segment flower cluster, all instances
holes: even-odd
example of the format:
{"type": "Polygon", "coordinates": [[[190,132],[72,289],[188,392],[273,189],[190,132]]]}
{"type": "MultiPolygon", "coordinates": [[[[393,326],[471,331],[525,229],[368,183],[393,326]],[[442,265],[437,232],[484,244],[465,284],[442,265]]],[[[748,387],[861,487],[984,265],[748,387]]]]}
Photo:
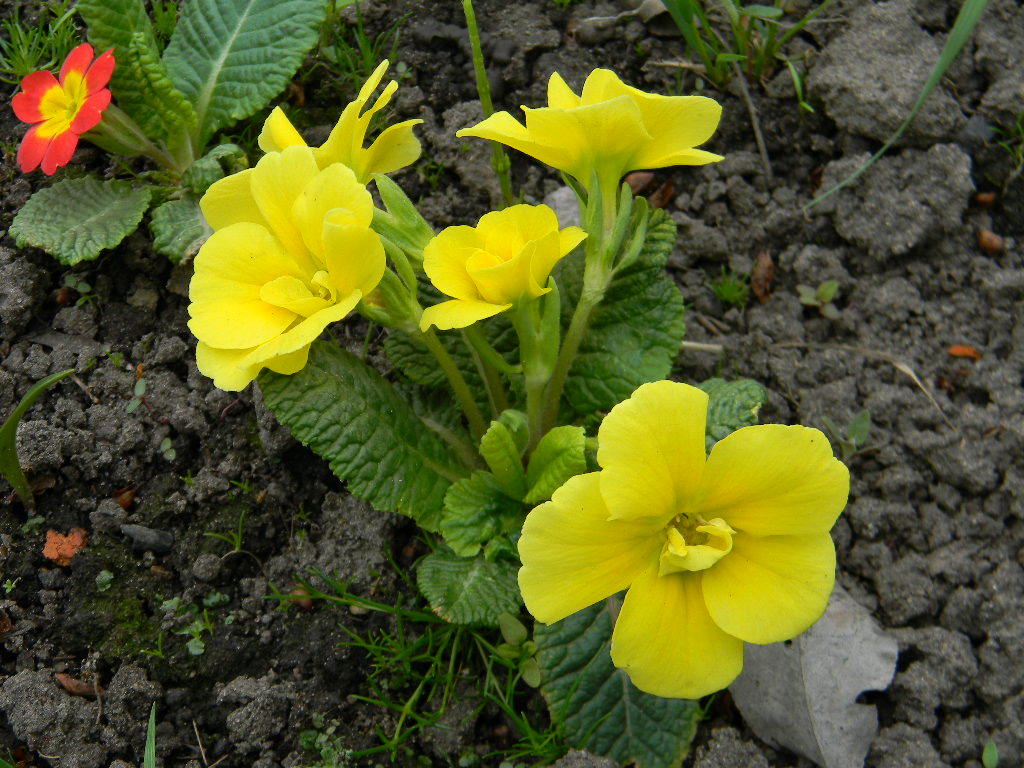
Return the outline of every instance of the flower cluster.
{"type": "Polygon", "coordinates": [[[70,162],[81,134],[97,126],[111,99],[111,93],[106,87],[115,66],[113,51],[109,50],[94,59],[94,51],[91,45],[83,44],[72,50],[62,67],[58,78],[48,71],[36,71],[23,78],[20,91],[13,99],[12,104],[16,117],[32,125],[20,145],[17,160],[24,173],[40,167],[44,174],[53,175],[57,168],[70,162]]]}
{"type": "Polygon", "coordinates": [[[528,515],[518,547],[523,565],[518,578],[527,609],[539,620],[549,624],[628,588],[613,634],[611,656],[639,689],[664,697],[698,698],[728,686],[743,668],[743,642],[763,644],[794,638],[823,614],[834,582],[835,552],[829,531],[846,503],[849,487],[848,469],[834,457],[827,439],[817,430],[796,426],[764,425],[742,428],[717,443],[705,460],[706,394],[693,387],[668,380],[644,385],[607,415],[599,429],[598,472],[575,476],[528,515]]]}

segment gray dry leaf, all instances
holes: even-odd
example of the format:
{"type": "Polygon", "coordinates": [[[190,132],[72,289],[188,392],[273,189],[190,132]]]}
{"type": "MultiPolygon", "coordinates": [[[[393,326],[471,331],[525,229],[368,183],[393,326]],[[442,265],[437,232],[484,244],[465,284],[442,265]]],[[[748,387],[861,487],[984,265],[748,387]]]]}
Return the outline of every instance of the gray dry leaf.
{"type": "Polygon", "coordinates": [[[862,691],[887,689],[894,676],[898,652],[897,641],[884,633],[866,609],[861,606],[837,584],[825,614],[808,632],[788,644],[778,643],[765,646],[745,645],[746,657],[743,673],[729,689],[745,721],[760,738],[773,745],[780,745],[801,754],[824,768],[861,768],[878,730],[877,710],[874,706],[855,703],[862,691]]]}

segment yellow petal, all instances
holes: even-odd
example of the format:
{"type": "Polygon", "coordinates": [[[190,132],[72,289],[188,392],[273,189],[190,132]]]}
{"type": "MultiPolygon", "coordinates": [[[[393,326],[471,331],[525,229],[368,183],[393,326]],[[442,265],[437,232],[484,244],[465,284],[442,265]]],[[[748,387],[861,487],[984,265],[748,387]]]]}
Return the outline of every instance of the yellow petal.
{"type": "Polygon", "coordinates": [[[640,109],[645,126],[653,140],[635,157],[639,167],[662,167],[660,159],[683,153],[709,140],[719,124],[722,107],[712,99],[698,96],[679,96],[673,97],[659,96],[637,91],[634,97],[640,109]]]}
{"type": "MultiPolygon", "coordinates": [[[[548,129],[548,136],[536,135],[517,121],[508,112],[497,112],[476,125],[456,132],[457,137],[471,136],[497,141],[530,156],[557,169],[566,170],[574,165],[578,155],[571,147],[584,138],[580,135],[578,123],[566,113],[556,111],[563,117],[541,121],[548,129]]],[[[524,108],[529,125],[532,115],[542,110],[529,110],[524,108]]]]}
{"type": "Polygon", "coordinates": [[[426,332],[431,326],[435,326],[440,330],[446,330],[467,327],[478,321],[498,314],[510,308],[512,304],[498,305],[480,301],[469,301],[456,299],[428,307],[423,312],[420,322],[421,331],[426,332]]]}
{"type": "Polygon", "coordinates": [[[235,223],[244,222],[256,223],[269,228],[268,224],[256,203],[251,190],[252,169],[247,169],[219,180],[210,186],[201,199],[200,206],[203,215],[210,227],[216,231],[235,223]]]}
{"type": "Polygon", "coordinates": [[[475,284],[466,269],[467,260],[480,248],[481,241],[475,228],[463,225],[446,228],[428,242],[423,251],[424,257],[423,264],[424,270],[434,286],[443,293],[454,298],[471,301],[480,298],[475,284]]]}
{"type": "Polygon", "coordinates": [[[281,151],[287,147],[297,145],[306,146],[305,142],[280,107],[275,107],[265,122],[258,139],[258,145],[265,153],[281,151]]]}
{"type": "Polygon", "coordinates": [[[614,518],[634,518],[651,515],[667,520],[676,514],[690,512],[686,502],[700,482],[705,460],[704,435],[708,397],[704,392],[692,386],[669,381],[661,381],[643,385],[629,398],[615,406],[605,418],[599,430],[598,462],[602,467],[601,492],[614,518]]]}
{"type": "Polygon", "coordinates": [[[266,303],[286,309],[296,314],[307,317],[329,306],[326,299],[313,295],[305,282],[290,276],[284,276],[267,283],[260,290],[260,298],[266,303]]]}
{"type": "Polygon", "coordinates": [[[558,109],[572,109],[580,106],[581,101],[580,97],[576,95],[557,72],[553,72],[550,76],[547,89],[548,107],[558,109]]]}
{"type": "Polygon", "coordinates": [[[201,248],[194,261],[194,275],[190,288],[190,297],[195,302],[198,297],[192,291],[200,291],[204,280],[211,277],[226,281],[259,286],[285,274],[302,278],[304,273],[291,255],[282,249],[280,244],[265,227],[250,223],[238,223],[214,233],[201,248]]]}
{"type": "Polygon", "coordinates": [[[229,350],[212,348],[201,341],[197,343],[196,360],[198,369],[206,376],[212,379],[215,387],[227,391],[237,391],[243,389],[254,379],[260,370],[260,366],[252,366],[245,368],[240,368],[238,364],[250,350],[246,349],[238,350],[229,350]]]}
{"type": "Polygon", "coordinates": [[[627,594],[614,629],[611,646],[611,656],[615,665],[625,670],[636,688],[660,697],[696,699],[727,687],[741,672],[743,661],[743,642],[721,630],[710,617],[705,606],[698,575],[678,573],[659,577],[657,565],[653,565],[634,580],[627,594]]]}
{"type": "Polygon", "coordinates": [[[375,289],[382,278],[386,267],[385,251],[377,233],[365,227],[337,224],[328,218],[323,225],[323,239],[326,251],[326,264],[332,282],[342,296],[356,291],[365,296],[375,289]]]}
{"type": "Polygon", "coordinates": [[[418,118],[390,126],[383,131],[364,153],[362,159],[359,180],[365,184],[374,173],[388,174],[415,163],[421,155],[421,145],[413,132],[413,126],[424,122],[418,118]]]}
{"type": "Polygon", "coordinates": [[[192,318],[188,321],[188,327],[195,337],[213,347],[224,349],[240,349],[254,347],[276,337],[296,319],[295,312],[268,304],[261,300],[256,301],[193,304],[188,308],[192,318]]]}
{"type": "Polygon", "coordinates": [[[511,206],[500,211],[492,211],[481,217],[476,228],[482,243],[480,247],[484,250],[502,255],[505,261],[517,254],[526,243],[558,230],[557,216],[551,208],[545,205],[532,205],[520,204],[511,206]]]}
{"type": "Polygon", "coordinates": [[[745,641],[761,644],[791,639],[805,630],[823,614],[833,587],[835,571],[835,552],[832,540],[828,532],[804,535],[757,537],[739,534],[733,538],[733,550],[702,575],[703,594],[710,615],[723,630],[745,641]]]}
{"type": "Polygon", "coordinates": [[[304,368],[308,360],[309,347],[308,346],[292,353],[281,355],[270,359],[264,364],[268,369],[284,375],[291,375],[304,368]]]}
{"type": "Polygon", "coordinates": [[[252,350],[240,363],[242,367],[257,365],[261,367],[268,365],[270,360],[308,348],[311,343],[318,338],[323,331],[330,323],[343,319],[356,305],[361,298],[360,294],[356,293],[345,297],[337,303],[303,320],[283,333],[252,350]]]}
{"type": "Polygon", "coordinates": [[[327,167],[309,179],[295,199],[291,209],[291,219],[299,230],[305,246],[321,263],[325,263],[324,224],[329,212],[339,211],[332,219],[336,222],[368,227],[372,221],[373,205],[371,194],[357,180],[352,170],[344,165],[336,163],[327,167]]]}
{"type": "Polygon", "coordinates": [[[760,536],[822,532],[829,530],[846,504],[849,490],[849,472],[846,466],[834,457],[828,440],[820,431],[806,427],[770,424],[747,427],[736,431],[717,443],[710,454],[694,503],[698,512],[706,519],[721,517],[736,530],[760,536]]]}
{"type": "MultiPolygon", "coordinates": [[[[300,232],[292,218],[294,203],[304,189],[319,173],[319,169],[312,155],[312,150],[303,146],[290,146],[281,151],[267,154],[257,163],[252,176],[252,194],[261,212],[269,224],[269,229],[295,258],[308,260],[306,247],[300,232]]],[[[310,261],[306,269],[316,271],[310,261]]]]}
{"type": "MultiPolygon", "coordinates": [[[[482,300],[495,304],[512,304],[524,297],[536,297],[548,291],[533,283],[531,269],[533,258],[539,243],[535,241],[526,244],[519,253],[507,261],[497,261],[494,255],[479,249],[468,261],[466,267],[477,288],[482,300]]],[[[552,232],[549,236],[557,242],[557,233],[552,232]]]]}
{"type": "Polygon", "coordinates": [[[540,621],[551,624],[625,588],[645,569],[656,566],[661,544],[660,527],[651,525],[649,521],[610,521],[598,488],[598,472],[573,477],[554,493],[552,500],[541,505],[528,514],[518,546],[523,565],[519,573],[519,584],[527,609],[540,621]]]}

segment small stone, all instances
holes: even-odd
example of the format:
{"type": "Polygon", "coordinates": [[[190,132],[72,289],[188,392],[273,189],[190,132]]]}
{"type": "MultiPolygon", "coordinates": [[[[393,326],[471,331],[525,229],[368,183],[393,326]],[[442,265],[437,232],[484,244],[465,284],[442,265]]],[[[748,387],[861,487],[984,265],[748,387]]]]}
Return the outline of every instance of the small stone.
{"type": "Polygon", "coordinates": [[[134,549],[149,551],[159,555],[165,555],[171,552],[174,542],[174,535],[170,532],[158,530],[135,524],[122,524],[120,528],[121,533],[130,538],[134,549]]]}
{"type": "Polygon", "coordinates": [[[192,574],[196,580],[207,583],[215,582],[221,570],[221,559],[217,556],[211,553],[201,553],[195,560],[192,567],[192,574]]]}

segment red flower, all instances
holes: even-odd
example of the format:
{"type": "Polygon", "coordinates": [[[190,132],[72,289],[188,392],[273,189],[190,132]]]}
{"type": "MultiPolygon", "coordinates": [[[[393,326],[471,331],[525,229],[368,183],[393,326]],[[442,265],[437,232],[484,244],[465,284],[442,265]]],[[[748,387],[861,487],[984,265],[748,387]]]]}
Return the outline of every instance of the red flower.
{"type": "Polygon", "coordinates": [[[94,51],[90,44],[82,44],[71,51],[60,72],[59,81],[50,71],[37,71],[26,76],[21,83],[22,91],[14,96],[12,106],[19,120],[33,124],[26,134],[20,146],[17,159],[23,172],[29,172],[40,166],[44,174],[52,175],[57,168],[69,162],[78,143],[79,135],[93,128],[100,122],[103,110],[110,104],[111,94],[106,87],[114,68],[115,62],[112,49],[105,52],[93,61],[94,51]]]}

